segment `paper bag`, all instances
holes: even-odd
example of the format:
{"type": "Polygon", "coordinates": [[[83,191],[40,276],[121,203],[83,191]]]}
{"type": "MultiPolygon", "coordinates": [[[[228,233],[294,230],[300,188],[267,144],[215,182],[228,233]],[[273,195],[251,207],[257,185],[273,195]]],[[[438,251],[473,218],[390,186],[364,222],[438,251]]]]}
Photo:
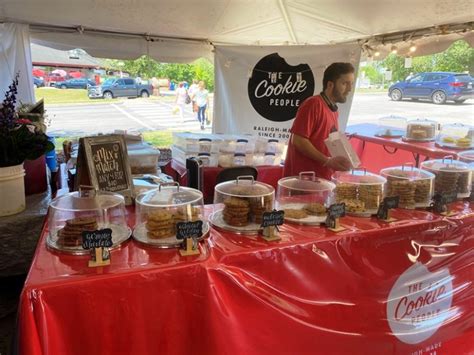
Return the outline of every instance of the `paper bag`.
{"type": "Polygon", "coordinates": [[[352,168],[357,168],[360,164],[359,158],[353,149],[350,143],[345,134],[338,131],[330,133],[329,137],[324,141],[332,157],[341,156],[345,157],[350,161],[352,168]]]}

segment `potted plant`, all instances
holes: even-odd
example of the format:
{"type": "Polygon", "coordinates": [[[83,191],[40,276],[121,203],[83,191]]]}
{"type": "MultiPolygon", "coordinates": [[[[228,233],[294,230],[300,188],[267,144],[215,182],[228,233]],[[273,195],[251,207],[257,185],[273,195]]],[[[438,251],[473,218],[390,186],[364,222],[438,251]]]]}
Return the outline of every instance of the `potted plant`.
{"type": "Polygon", "coordinates": [[[0,104],[0,197],[0,216],[5,216],[21,212],[25,207],[24,176],[23,162],[26,160],[33,160],[38,158],[50,150],[54,149],[54,145],[48,140],[42,120],[40,118],[35,122],[28,118],[24,118],[16,109],[16,100],[18,81],[18,73],[5,95],[4,101],[0,104]]]}

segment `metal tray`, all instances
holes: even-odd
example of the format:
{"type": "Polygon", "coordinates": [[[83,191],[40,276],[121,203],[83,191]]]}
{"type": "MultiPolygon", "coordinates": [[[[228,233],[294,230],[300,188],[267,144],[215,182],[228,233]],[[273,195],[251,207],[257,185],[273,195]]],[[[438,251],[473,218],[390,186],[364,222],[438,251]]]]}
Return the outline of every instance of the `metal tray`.
{"type": "MultiPolygon", "coordinates": [[[[133,235],[133,239],[141,244],[142,244],[156,248],[164,249],[177,248],[181,247],[183,242],[182,240],[179,240],[174,236],[168,238],[158,239],[154,239],[148,238],[147,234],[147,230],[144,222],[134,228],[133,235]]],[[[208,236],[210,230],[209,223],[203,220],[203,233],[201,237],[197,239],[198,241],[202,240],[208,236]]]]}
{"type": "MultiPolygon", "coordinates": [[[[110,224],[112,225],[99,225],[98,229],[108,228],[112,229],[112,238],[113,246],[108,249],[112,250],[120,247],[121,244],[129,239],[131,235],[131,229],[128,227],[124,227],[120,225],[110,224]]],[[[88,255],[90,252],[90,250],[83,249],[81,245],[72,247],[60,245],[57,240],[57,236],[56,234],[52,236],[48,235],[46,242],[47,247],[52,249],[58,251],[69,254],[76,255],[88,255]]]]}

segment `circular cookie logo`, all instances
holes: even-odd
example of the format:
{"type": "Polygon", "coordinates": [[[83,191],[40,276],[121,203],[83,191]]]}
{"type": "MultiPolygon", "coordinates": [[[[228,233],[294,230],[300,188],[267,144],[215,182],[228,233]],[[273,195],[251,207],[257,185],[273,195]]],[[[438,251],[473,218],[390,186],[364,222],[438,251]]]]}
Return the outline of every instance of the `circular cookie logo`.
{"type": "Polygon", "coordinates": [[[282,122],[290,120],[294,118],[300,104],[307,98],[313,95],[314,91],[314,77],[309,65],[305,64],[294,66],[289,65],[278,53],[273,53],[262,58],[253,68],[252,75],[248,83],[248,92],[249,98],[254,109],[263,117],[271,121],[278,122],[282,122]]]}
{"type": "Polygon", "coordinates": [[[401,341],[408,344],[417,344],[431,337],[439,328],[447,318],[453,316],[451,307],[452,301],[452,277],[446,268],[432,274],[422,263],[415,263],[402,274],[395,283],[392,288],[387,301],[387,318],[393,334],[401,341]]]}

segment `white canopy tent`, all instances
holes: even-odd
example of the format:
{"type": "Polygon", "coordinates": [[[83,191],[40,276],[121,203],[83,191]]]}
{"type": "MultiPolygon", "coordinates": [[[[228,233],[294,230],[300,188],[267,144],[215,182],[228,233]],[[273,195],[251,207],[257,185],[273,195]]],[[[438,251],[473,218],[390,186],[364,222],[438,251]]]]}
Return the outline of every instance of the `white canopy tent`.
{"type": "Polygon", "coordinates": [[[4,92],[18,68],[28,68],[20,81],[20,99],[31,101],[32,88],[24,87],[31,83],[31,53],[25,44],[29,37],[32,42],[60,49],[82,48],[93,56],[123,59],[134,59],[145,53],[162,62],[189,62],[200,57],[206,57],[213,61],[213,45],[279,46],[298,45],[332,45],[357,43],[363,50],[363,56],[371,55],[378,51],[381,59],[396,46],[399,54],[407,54],[410,46],[417,44],[416,55],[427,54],[445,50],[454,40],[463,39],[474,45],[474,0],[309,0],[201,0],[197,1],[159,0],[0,0],[0,39],[0,92],[4,92]],[[15,35],[16,41],[10,40],[15,35]]]}

